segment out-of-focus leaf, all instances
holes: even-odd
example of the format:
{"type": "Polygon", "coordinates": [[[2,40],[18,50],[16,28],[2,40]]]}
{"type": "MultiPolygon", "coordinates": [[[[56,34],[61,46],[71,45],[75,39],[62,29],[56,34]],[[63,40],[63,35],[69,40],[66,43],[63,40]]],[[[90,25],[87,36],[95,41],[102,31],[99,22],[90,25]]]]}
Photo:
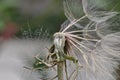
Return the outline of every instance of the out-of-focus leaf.
{"type": "Polygon", "coordinates": [[[5,26],[5,22],[2,20],[0,20],[0,31],[3,30],[4,26],[5,26]]]}

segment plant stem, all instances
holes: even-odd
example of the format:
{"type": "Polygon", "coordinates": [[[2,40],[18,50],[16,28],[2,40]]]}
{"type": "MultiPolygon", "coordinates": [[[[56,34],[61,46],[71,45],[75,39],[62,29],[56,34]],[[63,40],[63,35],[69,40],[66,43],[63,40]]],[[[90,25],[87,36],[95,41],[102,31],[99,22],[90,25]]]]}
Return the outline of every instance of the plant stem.
{"type": "Polygon", "coordinates": [[[63,74],[63,69],[65,60],[64,59],[62,55],[63,54],[59,52],[58,55],[59,53],[59,61],[57,65],[57,70],[58,76],[58,80],[64,80],[63,77],[64,79],[63,74]]]}
{"type": "Polygon", "coordinates": [[[58,76],[58,80],[63,80],[63,69],[64,61],[62,61],[57,64],[58,76]]]}

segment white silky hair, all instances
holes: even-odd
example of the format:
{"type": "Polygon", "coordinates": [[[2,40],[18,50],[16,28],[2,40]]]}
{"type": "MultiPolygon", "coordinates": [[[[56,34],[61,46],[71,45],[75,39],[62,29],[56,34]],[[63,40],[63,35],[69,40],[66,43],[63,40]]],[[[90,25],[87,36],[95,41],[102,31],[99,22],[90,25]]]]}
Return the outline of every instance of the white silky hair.
{"type": "MultiPolygon", "coordinates": [[[[115,11],[114,9],[112,10],[107,10],[105,7],[109,5],[109,2],[107,5],[107,3],[103,5],[101,3],[101,6],[95,4],[98,0],[95,2],[92,1],[94,0],[64,0],[64,4],[65,14],[68,19],[62,24],[60,32],[65,34],[64,35],[66,36],[68,43],[70,43],[70,47],[72,47],[68,50],[69,55],[73,56],[73,57],[78,59],[78,62],[80,66],[84,66],[82,67],[84,68],[76,69],[76,66],[74,64],[67,60],[67,69],[69,77],[69,80],[117,80],[119,77],[116,71],[116,69],[118,69],[120,58],[120,34],[120,28],[119,30],[120,25],[119,20],[119,12],[115,11]],[[78,15],[79,9],[80,10],[83,10],[83,13],[78,15]],[[82,23],[86,21],[85,20],[89,21],[88,22],[86,25],[82,23]],[[82,35],[82,36],[78,33],[76,32],[83,32],[82,35]],[[75,6],[78,10],[78,12],[77,10],[75,12],[75,6]],[[83,9],[81,9],[81,4],[82,6],[83,9]]],[[[110,1],[110,5],[112,2],[113,1],[110,1]]],[[[104,0],[106,1],[108,0],[104,0]]]]}
{"type": "MultiPolygon", "coordinates": [[[[79,64],[83,66],[84,67],[80,69],[78,73],[78,77],[76,77],[76,80],[116,80],[118,76],[117,75],[115,71],[117,71],[114,69],[118,69],[118,66],[119,64],[116,59],[117,59],[116,56],[117,56],[119,60],[119,56],[117,53],[116,55],[112,53],[110,55],[110,51],[109,53],[105,51],[107,51],[108,50],[104,50],[101,46],[100,44],[99,46],[95,47],[97,48],[93,50],[92,53],[85,51],[84,52],[86,56],[86,59],[88,63],[87,65],[83,57],[81,56],[77,56],[78,60],[79,60],[79,64]]],[[[94,46],[92,45],[94,44],[90,45],[92,43],[88,42],[87,43],[88,44],[91,46],[94,46]]],[[[84,43],[86,44],[86,42],[84,43]]],[[[70,80],[72,80],[71,78],[70,80]]],[[[77,54],[77,51],[76,52],[77,54]]],[[[71,71],[71,68],[70,69],[71,71]]],[[[69,70],[68,71],[69,73],[69,70]]]]}
{"type": "MultiPolygon", "coordinates": [[[[91,3],[96,3],[89,0],[65,0],[64,3],[65,15],[69,19],[65,21],[61,27],[60,33],[64,34],[65,37],[68,42],[70,47],[68,50],[69,55],[77,59],[78,59],[78,63],[80,68],[77,68],[76,64],[71,61],[67,60],[67,70],[69,78],[69,80],[115,80],[119,77],[117,73],[116,74],[116,69],[118,69],[119,62],[120,58],[120,33],[118,29],[120,25],[119,23],[120,22],[114,23],[114,20],[119,20],[117,16],[118,12],[114,11],[99,11],[99,9],[93,9],[96,7],[103,8],[104,6],[91,5],[91,3]],[[80,14],[78,13],[82,11],[84,11],[80,14]],[[114,27],[116,29],[110,29],[114,27]],[[80,32],[76,34],[73,34],[77,32],[80,32]],[[78,11],[75,10],[77,7],[78,11]]],[[[24,66],[29,68],[33,68],[34,58],[38,53],[40,53],[39,55],[44,57],[43,53],[44,54],[47,54],[48,52],[46,48],[47,47],[49,47],[50,43],[49,41],[43,40],[32,41],[28,40],[17,40],[10,40],[12,41],[4,42],[2,45],[0,63],[2,66],[0,67],[2,71],[6,70],[6,72],[10,69],[10,74],[15,76],[13,78],[9,78],[9,74],[6,75],[8,77],[4,77],[5,80],[7,80],[7,78],[14,80],[28,80],[26,79],[33,80],[42,80],[45,78],[41,79],[43,73],[43,75],[45,75],[47,79],[48,80],[53,77],[56,76],[56,72],[52,69],[48,69],[42,73],[42,70],[41,72],[37,71],[30,74],[31,70],[28,70],[23,68],[24,66]],[[23,74],[20,76],[18,75],[23,74]],[[53,74],[48,74],[51,73],[53,74]]],[[[1,73],[0,79],[2,79],[5,74],[1,73]]],[[[66,80],[66,75],[64,70],[64,80],[66,80]]]]}

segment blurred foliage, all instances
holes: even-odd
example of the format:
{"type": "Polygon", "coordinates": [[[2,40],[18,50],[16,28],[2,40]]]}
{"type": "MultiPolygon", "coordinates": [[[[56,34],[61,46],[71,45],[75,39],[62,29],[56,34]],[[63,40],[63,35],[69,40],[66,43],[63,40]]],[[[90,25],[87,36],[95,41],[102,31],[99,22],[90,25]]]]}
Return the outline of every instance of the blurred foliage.
{"type": "MultiPolygon", "coordinates": [[[[19,0],[1,0],[0,3],[0,30],[3,30],[7,21],[11,21],[17,24],[17,25],[20,30],[22,26],[22,30],[24,28],[28,28],[28,22],[30,26],[31,27],[35,27],[31,29],[34,29],[40,27],[42,27],[48,31],[49,31],[50,34],[53,34],[54,32],[59,30],[60,26],[65,19],[65,18],[62,5],[62,0],[61,1],[59,0],[51,0],[52,2],[49,7],[50,8],[44,8],[47,10],[44,10],[44,12],[36,16],[35,14],[35,16],[30,14],[24,14],[19,10],[17,6],[17,1],[19,0]]],[[[18,34],[20,33],[19,31],[18,34]]]]}
{"type": "Polygon", "coordinates": [[[5,26],[5,22],[9,20],[12,20],[14,13],[15,11],[16,13],[15,5],[13,4],[15,4],[17,0],[0,0],[0,30],[2,30],[5,26]]]}
{"type": "Polygon", "coordinates": [[[33,30],[35,29],[39,29],[37,28],[42,27],[44,32],[46,29],[51,36],[54,32],[58,31],[62,23],[65,21],[66,17],[65,17],[63,8],[62,4],[62,0],[61,1],[59,0],[53,0],[53,1],[50,7],[45,10],[44,14],[36,15],[38,16],[24,15],[19,15],[19,19],[15,20],[19,25],[20,27],[24,28],[28,28],[28,22],[30,26],[33,30]]]}

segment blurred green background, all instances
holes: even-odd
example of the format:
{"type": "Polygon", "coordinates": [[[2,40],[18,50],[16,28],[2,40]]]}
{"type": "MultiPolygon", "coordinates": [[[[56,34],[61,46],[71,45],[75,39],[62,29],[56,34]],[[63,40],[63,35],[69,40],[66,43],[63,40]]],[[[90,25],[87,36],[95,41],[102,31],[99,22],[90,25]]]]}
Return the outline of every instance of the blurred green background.
{"type": "MultiPolygon", "coordinates": [[[[21,30],[28,30],[30,27],[32,33],[30,34],[34,33],[34,32],[38,27],[43,29],[43,33],[46,29],[49,35],[52,35],[54,32],[59,31],[61,25],[66,19],[65,15],[64,14],[63,4],[63,0],[0,0],[0,33],[2,37],[6,39],[12,37],[15,33],[18,37],[21,36],[22,36],[22,34],[21,30]]],[[[105,9],[109,10],[114,9],[116,11],[120,11],[120,0],[92,0],[90,1],[94,4],[97,4],[97,6],[101,6],[101,4],[104,5],[103,4],[107,6],[103,6],[105,9]]],[[[79,10],[78,12],[80,12],[79,10]]]]}
{"type": "Polygon", "coordinates": [[[48,34],[51,35],[55,32],[58,31],[59,31],[61,25],[66,19],[65,14],[64,16],[63,4],[62,0],[0,0],[0,26],[1,36],[6,38],[7,36],[7,38],[11,37],[15,34],[17,34],[18,37],[21,36],[22,33],[21,30],[26,30],[30,28],[31,28],[32,31],[31,32],[35,30],[39,27],[40,29],[41,27],[43,31],[47,30],[48,34]],[[11,29],[13,30],[10,30],[11,29]]]}

